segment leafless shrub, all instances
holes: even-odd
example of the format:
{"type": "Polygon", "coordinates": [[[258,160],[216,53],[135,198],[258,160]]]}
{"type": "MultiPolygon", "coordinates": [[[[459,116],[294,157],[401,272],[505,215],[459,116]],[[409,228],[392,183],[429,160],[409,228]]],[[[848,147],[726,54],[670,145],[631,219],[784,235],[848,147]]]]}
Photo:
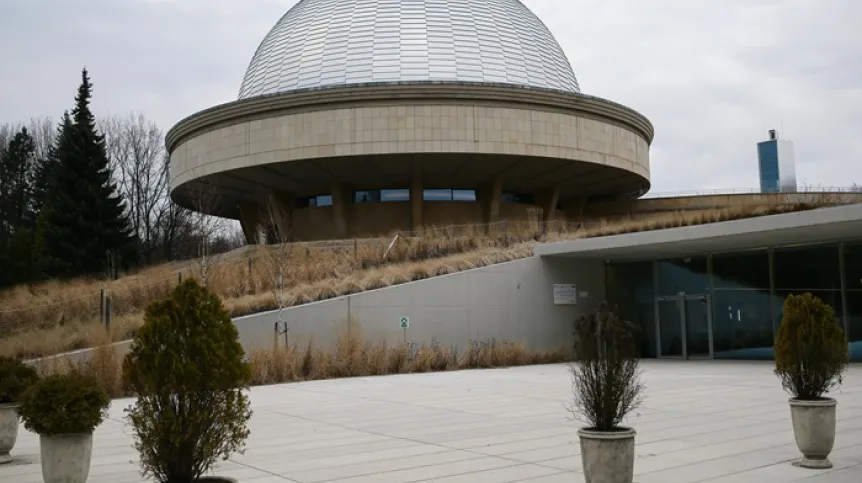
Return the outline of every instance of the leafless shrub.
{"type": "Polygon", "coordinates": [[[580,318],[574,324],[575,339],[574,360],[571,364],[574,404],[570,409],[575,416],[585,418],[591,430],[616,431],[627,415],[641,404],[644,387],[640,380],[639,358],[634,335],[635,328],[632,324],[621,320],[612,308],[603,302],[599,308],[580,318]]]}

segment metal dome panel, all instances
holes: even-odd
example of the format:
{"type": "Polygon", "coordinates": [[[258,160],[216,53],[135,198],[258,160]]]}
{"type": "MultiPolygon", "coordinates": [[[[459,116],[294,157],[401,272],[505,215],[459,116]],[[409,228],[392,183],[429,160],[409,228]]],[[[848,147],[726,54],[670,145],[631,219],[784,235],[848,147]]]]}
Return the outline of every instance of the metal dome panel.
{"type": "Polygon", "coordinates": [[[287,12],[264,38],[249,65],[239,93],[240,99],[304,89],[354,84],[434,81],[507,84],[580,93],[576,77],[563,51],[545,25],[519,0],[301,0],[287,12]]]}

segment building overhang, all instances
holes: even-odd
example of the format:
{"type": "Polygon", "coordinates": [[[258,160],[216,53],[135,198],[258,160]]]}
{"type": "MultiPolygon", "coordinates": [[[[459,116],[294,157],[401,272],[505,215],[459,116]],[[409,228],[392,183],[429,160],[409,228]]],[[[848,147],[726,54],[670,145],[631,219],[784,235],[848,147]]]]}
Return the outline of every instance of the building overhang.
{"type": "Polygon", "coordinates": [[[833,242],[851,239],[862,239],[862,204],[848,205],[690,226],[542,244],[536,247],[534,255],[542,257],[572,257],[588,259],[603,259],[607,261],[625,261],[680,257],[706,253],[721,253],[769,247],[833,242]]]}
{"type": "Polygon", "coordinates": [[[171,198],[181,206],[225,217],[237,218],[240,203],[262,204],[272,192],[302,198],[344,190],[404,189],[417,179],[427,188],[482,189],[499,180],[506,191],[535,194],[555,188],[561,201],[595,197],[637,198],[649,189],[649,147],[655,132],[646,117],[618,103],[577,93],[485,83],[409,82],[405,83],[379,83],[300,90],[239,100],[204,110],[179,122],[165,136],[170,159],[171,198]],[[203,192],[220,200],[216,208],[203,208],[197,200],[203,192]]]}

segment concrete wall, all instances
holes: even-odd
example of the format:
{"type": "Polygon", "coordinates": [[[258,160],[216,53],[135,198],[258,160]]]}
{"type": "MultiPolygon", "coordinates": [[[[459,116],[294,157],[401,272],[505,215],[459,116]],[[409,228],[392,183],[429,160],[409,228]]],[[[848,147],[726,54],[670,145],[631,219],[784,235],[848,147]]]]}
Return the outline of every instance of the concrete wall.
{"type": "Polygon", "coordinates": [[[592,163],[622,169],[649,179],[649,142],[630,129],[583,116],[516,107],[455,104],[451,102],[437,105],[413,104],[364,106],[292,113],[263,119],[245,121],[197,134],[178,144],[171,152],[171,189],[196,178],[241,168],[308,159],[383,154],[452,153],[470,153],[535,156],[592,163]]]}
{"type": "MultiPolygon", "coordinates": [[[[407,342],[430,343],[435,340],[442,344],[462,347],[470,341],[492,339],[522,342],[532,349],[549,349],[563,345],[571,347],[571,322],[580,314],[592,308],[604,298],[604,264],[600,261],[555,260],[549,263],[537,257],[525,259],[429,279],[287,309],[283,312],[283,318],[288,324],[291,344],[306,344],[311,337],[317,345],[333,344],[340,330],[344,330],[349,316],[359,321],[366,339],[402,343],[405,333],[399,327],[399,317],[409,317],[411,323],[406,335],[407,342]],[[575,306],[554,306],[553,301],[553,283],[573,283],[589,294],[575,306]]],[[[279,319],[278,312],[269,312],[235,319],[243,345],[248,349],[273,347],[274,323],[279,319]]]]}
{"type": "MultiPolygon", "coordinates": [[[[540,350],[572,345],[572,323],[576,317],[592,309],[605,298],[604,262],[600,260],[546,259],[532,257],[515,261],[285,309],[281,317],[288,323],[290,344],[302,346],[313,340],[318,347],[332,346],[344,330],[349,317],[357,321],[366,339],[370,341],[385,340],[392,344],[404,343],[405,333],[399,326],[399,318],[407,316],[410,320],[410,327],[406,333],[406,341],[419,344],[436,342],[448,346],[465,347],[471,340],[521,342],[531,349],[540,350]],[[587,293],[586,298],[580,298],[577,305],[557,306],[553,305],[553,287],[555,283],[576,284],[579,290],[587,293]]],[[[274,325],[280,315],[274,311],[234,319],[241,342],[247,352],[257,349],[271,349],[275,341],[274,325]]],[[[81,363],[91,356],[93,350],[84,350],[47,358],[58,360],[66,359],[81,363]]],[[[128,341],[114,344],[122,355],[129,349],[128,341]]],[[[284,335],[277,340],[283,345],[284,335]]]]}

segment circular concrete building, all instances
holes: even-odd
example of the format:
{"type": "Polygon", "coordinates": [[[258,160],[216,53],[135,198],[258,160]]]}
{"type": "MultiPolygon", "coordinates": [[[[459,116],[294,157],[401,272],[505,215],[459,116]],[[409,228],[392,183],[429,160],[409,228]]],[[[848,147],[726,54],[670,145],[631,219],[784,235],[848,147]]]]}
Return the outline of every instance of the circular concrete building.
{"type": "Polygon", "coordinates": [[[539,208],[544,219],[577,215],[587,199],[635,199],[649,190],[649,150],[654,128],[644,116],[622,105],[581,93],[568,59],[545,25],[518,0],[299,0],[268,33],[253,56],[241,86],[238,100],[199,112],[179,122],[167,133],[172,198],[183,207],[240,220],[249,243],[260,242],[262,233],[277,233],[279,239],[310,240],[371,236],[432,226],[526,219],[539,208]]]}

